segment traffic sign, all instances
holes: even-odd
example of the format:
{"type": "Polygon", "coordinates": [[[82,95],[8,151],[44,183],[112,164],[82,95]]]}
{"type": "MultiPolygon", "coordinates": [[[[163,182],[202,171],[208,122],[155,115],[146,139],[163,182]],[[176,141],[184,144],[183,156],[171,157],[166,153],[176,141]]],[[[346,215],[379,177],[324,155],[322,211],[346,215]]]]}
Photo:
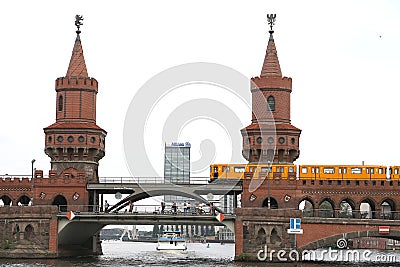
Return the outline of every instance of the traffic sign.
{"type": "Polygon", "coordinates": [[[292,234],[303,234],[303,229],[301,229],[301,219],[299,218],[290,218],[290,227],[291,228],[287,229],[287,233],[292,234]]]}
{"type": "Polygon", "coordinates": [[[301,229],[301,219],[299,218],[290,218],[290,229],[301,229]]]}

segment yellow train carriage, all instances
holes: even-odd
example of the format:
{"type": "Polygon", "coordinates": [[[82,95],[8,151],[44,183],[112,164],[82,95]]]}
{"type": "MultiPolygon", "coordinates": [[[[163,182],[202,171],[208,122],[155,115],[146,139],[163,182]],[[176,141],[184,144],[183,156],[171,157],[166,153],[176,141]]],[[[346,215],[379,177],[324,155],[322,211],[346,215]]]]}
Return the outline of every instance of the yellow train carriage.
{"type": "Polygon", "coordinates": [[[266,164],[211,164],[210,167],[210,181],[218,179],[242,179],[261,178],[265,178],[268,176],[269,179],[296,179],[296,165],[292,164],[273,164],[269,166],[266,164]]]}
{"type": "Polygon", "coordinates": [[[370,165],[299,165],[299,179],[302,180],[386,180],[386,166],[370,165]]]}
{"type": "Polygon", "coordinates": [[[400,166],[390,166],[389,169],[390,176],[390,180],[400,180],[400,166]]]}

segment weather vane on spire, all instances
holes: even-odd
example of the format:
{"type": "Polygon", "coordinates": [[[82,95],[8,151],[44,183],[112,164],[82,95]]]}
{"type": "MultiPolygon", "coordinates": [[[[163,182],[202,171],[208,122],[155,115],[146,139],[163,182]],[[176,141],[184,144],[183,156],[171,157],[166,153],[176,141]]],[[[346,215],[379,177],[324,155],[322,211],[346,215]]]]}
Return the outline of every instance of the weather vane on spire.
{"type": "Polygon", "coordinates": [[[271,29],[270,32],[271,33],[273,33],[273,27],[275,24],[276,18],[276,14],[269,14],[267,15],[268,23],[269,24],[271,29]]]}
{"type": "Polygon", "coordinates": [[[82,20],[83,20],[83,16],[81,15],[76,15],[75,18],[75,25],[77,28],[77,34],[80,34],[81,33],[80,28],[81,25],[83,25],[82,20]]]}

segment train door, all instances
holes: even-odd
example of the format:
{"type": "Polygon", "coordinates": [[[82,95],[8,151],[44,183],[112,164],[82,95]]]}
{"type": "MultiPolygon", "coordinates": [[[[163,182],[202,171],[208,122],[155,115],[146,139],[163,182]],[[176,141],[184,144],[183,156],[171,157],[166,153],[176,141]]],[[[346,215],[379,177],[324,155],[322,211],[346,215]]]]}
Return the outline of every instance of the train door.
{"type": "Polygon", "coordinates": [[[213,169],[213,178],[216,179],[218,178],[218,166],[214,166],[213,169]]]}

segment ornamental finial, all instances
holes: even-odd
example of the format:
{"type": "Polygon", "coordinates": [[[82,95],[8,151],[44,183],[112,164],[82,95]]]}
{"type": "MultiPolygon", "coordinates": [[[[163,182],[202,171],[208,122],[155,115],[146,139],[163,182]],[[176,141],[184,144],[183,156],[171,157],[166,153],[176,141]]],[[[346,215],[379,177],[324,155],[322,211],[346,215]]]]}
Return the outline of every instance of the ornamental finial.
{"type": "Polygon", "coordinates": [[[75,25],[77,28],[77,29],[76,33],[79,34],[81,33],[80,28],[81,25],[83,25],[82,20],[83,20],[83,16],[81,15],[76,15],[75,18],[75,25]]]}
{"type": "Polygon", "coordinates": [[[274,31],[273,32],[273,27],[275,24],[276,18],[276,14],[269,14],[267,15],[268,23],[270,26],[270,31],[268,31],[272,34],[274,31]]]}

